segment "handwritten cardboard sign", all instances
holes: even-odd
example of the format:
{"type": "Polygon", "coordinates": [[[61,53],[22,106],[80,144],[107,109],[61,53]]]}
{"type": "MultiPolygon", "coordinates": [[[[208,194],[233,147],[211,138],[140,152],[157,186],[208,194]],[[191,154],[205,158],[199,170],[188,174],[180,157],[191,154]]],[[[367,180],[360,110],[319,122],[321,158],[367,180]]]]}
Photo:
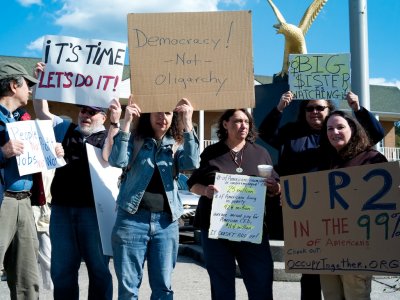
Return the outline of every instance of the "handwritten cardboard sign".
{"type": "Polygon", "coordinates": [[[315,99],[342,100],[346,98],[346,94],[350,91],[351,82],[350,63],[350,54],[289,54],[289,82],[290,90],[295,94],[295,98],[304,100],[315,99]]]}
{"type": "Polygon", "coordinates": [[[20,176],[41,172],[45,170],[57,168],[65,165],[65,160],[56,156],[55,150],[56,142],[53,129],[52,122],[51,120],[29,120],[29,121],[6,123],[7,129],[11,140],[18,140],[24,142],[24,153],[16,157],[20,176]]]}
{"type": "Polygon", "coordinates": [[[38,78],[40,82],[36,86],[36,98],[83,105],[96,106],[108,108],[110,101],[114,98],[119,98],[119,87],[122,80],[122,75],[126,49],[126,44],[111,41],[87,39],[82,39],[64,36],[55,36],[49,35],[44,37],[43,54],[42,60],[46,63],[45,72],[42,72],[38,78]]]}
{"type": "Polygon", "coordinates": [[[350,273],[381,274],[400,274],[400,259],[399,255],[400,243],[400,173],[399,162],[376,164],[282,177],[281,182],[283,186],[283,215],[285,234],[285,263],[287,272],[303,273],[346,274],[350,273]]]}
{"type": "Polygon", "coordinates": [[[131,87],[136,101],[144,112],[171,111],[181,97],[186,97],[191,101],[196,110],[204,109],[224,109],[236,107],[255,107],[252,49],[251,12],[247,11],[232,11],[228,12],[160,13],[128,14],[128,31],[131,74],[131,87]]]}
{"type": "Polygon", "coordinates": [[[239,175],[216,173],[215,184],[219,192],[214,194],[211,216],[211,222],[209,232],[209,238],[219,239],[219,238],[237,241],[246,241],[261,244],[265,204],[266,188],[264,184],[265,179],[260,177],[255,177],[243,175],[239,175]]]}

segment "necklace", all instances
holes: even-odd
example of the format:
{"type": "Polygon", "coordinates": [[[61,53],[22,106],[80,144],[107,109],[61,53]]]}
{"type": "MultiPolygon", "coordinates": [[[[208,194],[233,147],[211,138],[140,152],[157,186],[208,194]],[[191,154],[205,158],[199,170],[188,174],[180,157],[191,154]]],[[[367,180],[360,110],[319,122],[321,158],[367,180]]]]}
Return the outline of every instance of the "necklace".
{"type": "Polygon", "coordinates": [[[242,160],[243,162],[244,146],[242,149],[237,152],[231,149],[230,152],[231,158],[232,156],[233,161],[236,165],[237,166],[236,171],[237,173],[241,173],[243,172],[243,168],[241,168],[242,160]],[[239,153],[240,155],[240,162],[239,159],[239,153]]]}

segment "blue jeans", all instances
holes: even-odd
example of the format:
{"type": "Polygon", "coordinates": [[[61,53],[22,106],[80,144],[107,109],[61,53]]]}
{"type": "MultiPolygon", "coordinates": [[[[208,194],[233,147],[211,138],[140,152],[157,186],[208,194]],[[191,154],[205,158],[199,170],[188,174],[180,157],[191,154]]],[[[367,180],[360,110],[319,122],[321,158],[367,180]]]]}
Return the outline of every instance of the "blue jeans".
{"type": "Polygon", "coordinates": [[[112,244],[113,250],[115,271],[118,279],[118,299],[138,299],[138,293],[142,280],[144,265],[147,258],[147,263],[149,282],[152,292],[151,299],[173,299],[173,292],[171,288],[171,276],[177,260],[179,241],[179,234],[178,221],[173,222],[171,214],[162,212],[158,213],[154,213],[140,208],[135,214],[131,214],[119,208],[112,235],[112,244]]]}
{"type": "Polygon", "coordinates": [[[246,242],[238,242],[221,239],[208,239],[208,230],[203,229],[201,232],[203,252],[207,270],[210,278],[211,286],[211,294],[213,300],[235,300],[235,281],[236,267],[235,258],[239,266],[248,295],[248,300],[263,299],[273,299],[273,263],[268,239],[265,234],[261,244],[257,244],[246,242]]]}
{"type": "Polygon", "coordinates": [[[80,267],[82,258],[85,262],[88,271],[89,283],[88,299],[98,300],[101,299],[112,299],[113,290],[112,285],[112,276],[108,267],[109,257],[103,255],[95,208],[91,207],[78,208],[58,206],[54,205],[52,209],[50,225],[50,235],[52,251],[51,254],[51,275],[54,286],[54,300],[64,299],[68,300],[79,299],[78,271],[80,267]]]}

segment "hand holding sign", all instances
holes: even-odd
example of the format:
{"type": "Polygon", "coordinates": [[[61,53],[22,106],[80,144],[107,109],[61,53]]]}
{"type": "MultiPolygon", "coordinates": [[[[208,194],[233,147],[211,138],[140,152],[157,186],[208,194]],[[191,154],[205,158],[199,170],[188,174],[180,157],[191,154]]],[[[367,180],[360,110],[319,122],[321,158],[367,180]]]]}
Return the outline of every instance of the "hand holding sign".
{"type": "Polygon", "coordinates": [[[179,115],[180,120],[182,124],[182,128],[187,131],[192,131],[193,127],[192,123],[193,107],[191,103],[188,99],[184,98],[182,98],[177,104],[174,110],[175,113],[176,111],[179,115]]]}
{"type": "Polygon", "coordinates": [[[53,169],[65,165],[65,160],[59,156],[63,156],[64,151],[61,145],[56,143],[54,133],[50,120],[42,121],[35,121],[31,120],[29,121],[8,123],[6,124],[10,137],[10,141],[6,149],[11,156],[15,155],[17,158],[18,169],[21,176],[38,172],[49,169],[53,169]]]}

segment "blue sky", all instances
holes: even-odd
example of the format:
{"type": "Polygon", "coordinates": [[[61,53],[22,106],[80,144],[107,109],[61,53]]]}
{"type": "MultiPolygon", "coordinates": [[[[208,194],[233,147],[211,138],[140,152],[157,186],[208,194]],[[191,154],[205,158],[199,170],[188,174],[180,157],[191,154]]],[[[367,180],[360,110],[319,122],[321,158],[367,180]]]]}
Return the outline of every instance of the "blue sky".
{"type": "MultiPolygon", "coordinates": [[[[284,39],[282,35],[277,35],[272,25],[278,22],[266,0],[111,0],[9,0],[3,7],[3,12],[0,21],[0,55],[41,57],[42,44],[41,39],[46,34],[75,36],[81,38],[105,39],[123,42],[127,42],[126,14],[136,12],[206,11],[225,10],[252,10],[254,69],[256,75],[271,75],[280,71],[282,66],[284,39]]],[[[396,54],[400,48],[400,0],[368,0],[368,12],[369,68],[371,83],[396,85],[400,87],[400,63],[396,54]]],[[[350,52],[349,33],[349,0],[329,0],[312,25],[306,36],[308,53],[343,53],[350,52]]],[[[273,0],[288,23],[298,24],[312,0],[273,0]]]]}

